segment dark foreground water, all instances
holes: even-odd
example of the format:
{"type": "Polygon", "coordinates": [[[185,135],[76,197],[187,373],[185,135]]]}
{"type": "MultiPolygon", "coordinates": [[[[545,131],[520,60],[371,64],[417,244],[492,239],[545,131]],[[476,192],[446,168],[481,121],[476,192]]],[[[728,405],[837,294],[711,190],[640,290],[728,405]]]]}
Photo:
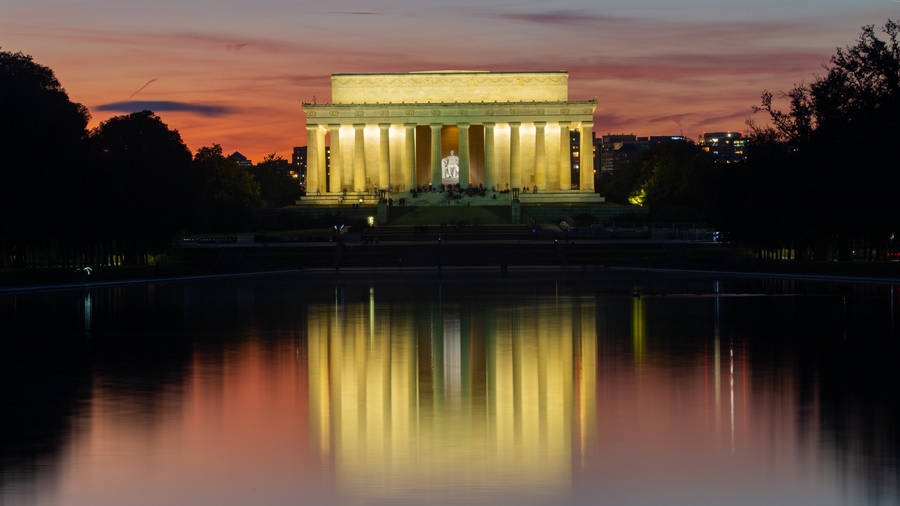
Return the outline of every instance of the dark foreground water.
{"type": "Polygon", "coordinates": [[[0,410],[0,504],[132,505],[405,504],[898,504],[898,370],[898,287],[616,273],[562,277],[429,276],[361,281],[292,276],[198,281],[0,296],[2,331],[0,410]]]}

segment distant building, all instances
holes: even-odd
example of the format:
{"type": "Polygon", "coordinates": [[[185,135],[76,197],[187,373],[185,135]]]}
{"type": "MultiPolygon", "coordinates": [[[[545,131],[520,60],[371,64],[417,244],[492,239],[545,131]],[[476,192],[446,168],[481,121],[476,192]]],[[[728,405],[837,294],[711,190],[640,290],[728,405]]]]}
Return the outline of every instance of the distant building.
{"type": "MultiPolygon", "coordinates": [[[[300,180],[302,186],[305,188],[307,179],[307,146],[298,146],[293,148],[291,163],[291,176],[300,180]]],[[[330,146],[325,146],[326,164],[326,173],[329,173],[330,163],[330,146]]]]}
{"type": "Polygon", "coordinates": [[[613,174],[623,167],[632,155],[646,149],[646,145],[635,142],[617,143],[611,146],[605,145],[601,145],[600,164],[600,172],[603,174],[613,174]]]}
{"type": "Polygon", "coordinates": [[[673,141],[683,141],[686,139],[680,135],[665,135],[663,136],[657,136],[637,137],[636,142],[643,144],[647,147],[651,147],[655,145],[673,141]]]}
{"type": "Polygon", "coordinates": [[[637,137],[633,134],[606,134],[601,137],[601,145],[610,146],[616,144],[632,143],[637,142],[637,137]]]}
{"type": "Polygon", "coordinates": [[[679,135],[653,136],[646,136],[640,137],[633,134],[606,134],[600,139],[599,172],[604,175],[612,175],[624,166],[632,155],[659,144],[675,141],[683,141],[684,137],[679,135]]]}
{"type": "Polygon", "coordinates": [[[299,146],[293,148],[291,163],[292,167],[297,171],[301,173],[305,173],[306,167],[307,146],[299,146]]]}
{"type": "Polygon", "coordinates": [[[720,163],[734,163],[746,159],[746,155],[747,139],[743,137],[742,132],[730,131],[724,132],[713,132],[709,133],[705,132],[699,136],[699,144],[703,150],[711,153],[716,161],[720,163]]]}
{"type": "Polygon", "coordinates": [[[636,146],[637,140],[636,136],[632,134],[608,134],[600,137],[599,150],[599,174],[613,174],[624,165],[631,154],[645,148],[636,146]]]}
{"type": "Polygon", "coordinates": [[[291,174],[293,178],[295,176],[300,180],[301,184],[305,187],[307,169],[307,146],[298,146],[293,148],[291,163],[291,174]]]}
{"type": "Polygon", "coordinates": [[[228,159],[233,160],[239,165],[243,167],[247,167],[248,168],[253,166],[252,161],[247,158],[241,153],[236,151],[229,156],[228,159]]]}
{"type": "Polygon", "coordinates": [[[573,130],[569,132],[570,140],[570,145],[569,150],[570,156],[571,178],[572,183],[580,181],[580,139],[581,135],[578,130],[573,130]]]}
{"type": "MultiPolygon", "coordinates": [[[[580,140],[581,136],[580,132],[573,130],[570,134],[570,165],[572,168],[572,181],[580,181],[580,174],[582,169],[581,164],[580,140]]],[[[599,170],[598,144],[599,140],[596,138],[596,134],[592,132],[590,144],[592,148],[591,158],[592,162],[590,169],[593,173],[586,176],[595,182],[594,188],[596,192],[597,177],[599,170]]]]}

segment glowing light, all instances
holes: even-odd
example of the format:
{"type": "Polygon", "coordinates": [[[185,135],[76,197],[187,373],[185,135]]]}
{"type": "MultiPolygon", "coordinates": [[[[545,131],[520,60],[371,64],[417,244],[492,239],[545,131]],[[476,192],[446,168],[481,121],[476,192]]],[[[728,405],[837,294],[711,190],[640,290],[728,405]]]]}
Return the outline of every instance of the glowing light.
{"type": "Polygon", "coordinates": [[[646,196],[646,189],[642,188],[627,198],[630,204],[636,205],[643,206],[646,196]]]}

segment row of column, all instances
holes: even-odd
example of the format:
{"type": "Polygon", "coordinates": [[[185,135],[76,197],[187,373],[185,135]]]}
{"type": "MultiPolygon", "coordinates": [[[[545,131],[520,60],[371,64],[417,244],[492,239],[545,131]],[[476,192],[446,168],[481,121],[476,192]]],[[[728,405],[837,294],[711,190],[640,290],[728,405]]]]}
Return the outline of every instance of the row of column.
{"type": "MultiPolygon", "coordinates": [[[[366,191],[366,181],[365,124],[354,124],[352,159],[343,160],[339,124],[329,124],[327,128],[317,125],[307,125],[307,194],[323,193],[327,190],[332,193],[339,193],[344,189],[360,192],[366,191]],[[325,132],[329,135],[331,144],[330,175],[330,185],[326,171],[325,148],[325,132]]],[[[387,188],[392,184],[390,166],[390,124],[378,124],[379,140],[377,183],[378,188],[387,188]]],[[[415,184],[415,124],[405,124],[405,149],[403,155],[403,166],[406,172],[412,174],[411,179],[407,184],[415,184]]]]}
{"type": "MultiPolygon", "coordinates": [[[[559,121],[560,137],[559,167],[549,167],[550,158],[546,152],[545,121],[534,122],[535,132],[535,183],[539,188],[560,189],[571,189],[570,121],[559,121]]],[[[593,190],[593,148],[592,121],[581,122],[580,131],[581,139],[579,149],[579,175],[578,188],[584,190],[593,190]]],[[[522,163],[520,122],[510,122],[510,150],[508,179],[511,188],[521,188],[525,185],[522,163]]],[[[484,122],[485,187],[490,188],[498,184],[500,178],[496,159],[497,153],[494,136],[495,122],[484,122]]],[[[467,186],[469,175],[468,124],[457,124],[459,131],[460,182],[463,187],[467,186]]],[[[441,153],[440,129],[444,125],[432,124],[432,184],[439,185],[441,181],[440,165],[441,153]]]]}
{"type": "MultiPolygon", "coordinates": [[[[558,167],[550,167],[552,158],[547,151],[545,130],[547,123],[542,121],[534,122],[535,134],[534,158],[535,162],[535,185],[543,189],[560,189],[567,190],[572,187],[571,175],[570,136],[570,122],[559,121],[559,146],[558,167]]],[[[580,190],[593,190],[593,161],[592,122],[586,121],[581,123],[580,132],[581,140],[579,148],[579,174],[580,180],[576,182],[580,190]]],[[[520,123],[510,122],[510,153],[509,176],[510,186],[522,188],[526,183],[522,163],[520,123]]]]}
{"type": "MultiPolygon", "coordinates": [[[[340,137],[340,125],[330,123],[327,128],[331,143],[330,184],[326,186],[325,137],[326,129],[318,125],[307,125],[308,142],[307,153],[307,194],[314,194],[326,192],[339,193],[345,188],[358,192],[366,191],[365,124],[354,124],[353,155],[351,160],[343,161],[340,137]]],[[[559,167],[550,167],[545,134],[546,121],[536,121],[535,126],[535,183],[540,189],[571,189],[570,122],[559,121],[559,167]]],[[[579,166],[580,164],[578,187],[582,190],[593,190],[593,161],[592,122],[584,121],[580,127],[579,166]]],[[[509,184],[511,188],[522,188],[524,183],[520,134],[521,122],[510,122],[509,184]]],[[[408,181],[396,182],[404,185],[409,189],[417,186],[416,171],[415,130],[416,124],[404,124],[404,140],[401,165],[408,181]]],[[[498,184],[499,172],[497,165],[493,122],[484,122],[484,161],[485,187],[490,188],[498,184]]],[[[390,164],[390,124],[379,124],[378,188],[392,187],[390,164]]],[[[459,179],[461,187],[468,187],[470,176],[469,123],[458,123],[459,135],[459,179]]],[[[442,182],[441,166],[442,154],[441,131],[443,123],[429,124],[431,131],[431,183],[437,188],[442,182]]]]}

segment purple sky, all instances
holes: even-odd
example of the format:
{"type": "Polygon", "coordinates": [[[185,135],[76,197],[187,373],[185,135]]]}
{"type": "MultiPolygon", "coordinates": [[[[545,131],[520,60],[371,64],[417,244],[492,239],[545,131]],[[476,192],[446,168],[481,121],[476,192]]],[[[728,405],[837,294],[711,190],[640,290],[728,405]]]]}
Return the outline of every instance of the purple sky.
{"type": "Polygon", "coordinates": [[[569,70],[571,99],[597,98],[599,103],[594,131],[655,135],[683,133],[693,139],[704,130],[743,129],[763,89],[784,90],[819,73],[836,47],[852,43],[862,25],[900,18],[900,0],[824,0],[813,2],[735,1],[640,2],[612,1],[511,2],[485,1],[428,2],[403,0],[355,2],[299,2],[291,0],[67,0],[0,0],[0,48],[32,54],[37,61],[54,69],[73,100],[86,104],[93,114],[92,127],[109,116],[148,107],[156,110],[170,126],[179,130],[191,149],[218,142],[228,151],[239,150],[255,161],[271,151],[287,157],[292,146],[305,144],[304,118],[299,101],[329,101],[331,72],[393,72],[446,69],[519,70],[569,70]]]}

